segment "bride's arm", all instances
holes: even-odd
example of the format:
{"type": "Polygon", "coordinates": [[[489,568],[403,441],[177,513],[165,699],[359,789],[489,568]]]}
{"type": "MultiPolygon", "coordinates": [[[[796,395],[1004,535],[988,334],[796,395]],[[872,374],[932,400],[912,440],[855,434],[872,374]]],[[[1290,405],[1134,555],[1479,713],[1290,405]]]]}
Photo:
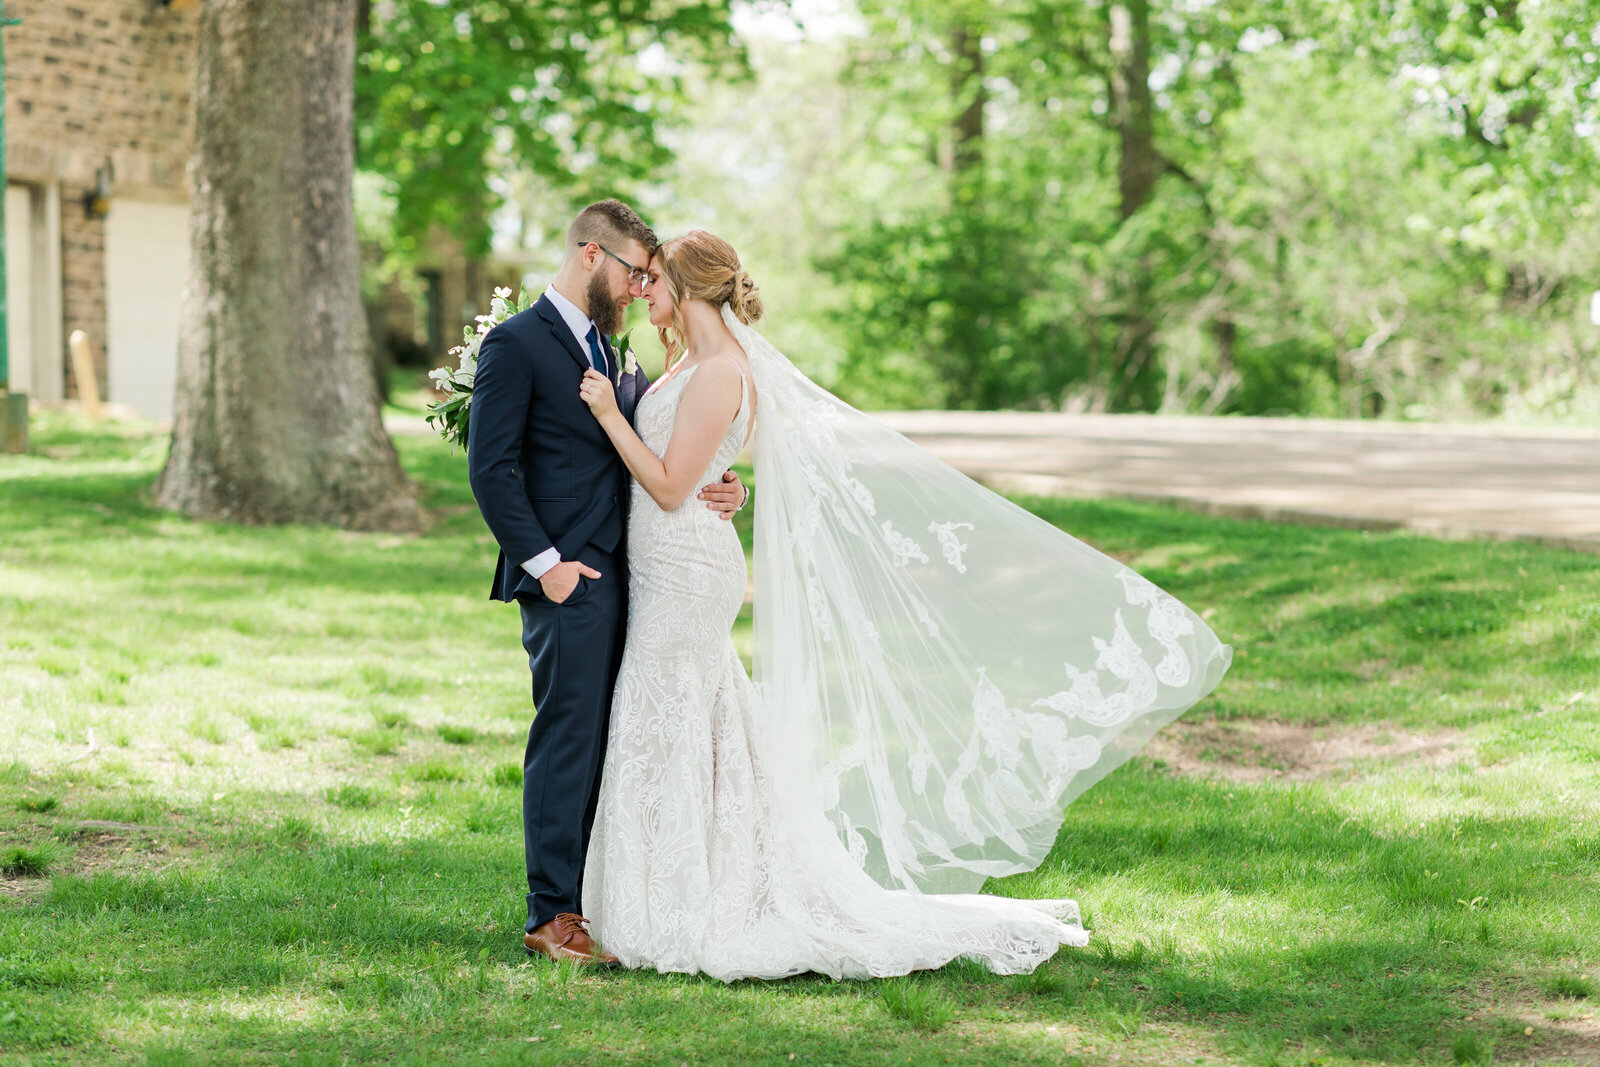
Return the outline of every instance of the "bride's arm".
{"type": "Polygon", "coordinates": [[[742,394],[739,371],[730,361],[712,360],[700,365],[684,389],[665,456],[658,458],[639,438],[629,423],[617,409],[610,381],[593,370],[586,374],[580,393],[613,443],[630,472],[663,510],[672,510],[687,500],[706,470],[739,410],[742,394]]]}

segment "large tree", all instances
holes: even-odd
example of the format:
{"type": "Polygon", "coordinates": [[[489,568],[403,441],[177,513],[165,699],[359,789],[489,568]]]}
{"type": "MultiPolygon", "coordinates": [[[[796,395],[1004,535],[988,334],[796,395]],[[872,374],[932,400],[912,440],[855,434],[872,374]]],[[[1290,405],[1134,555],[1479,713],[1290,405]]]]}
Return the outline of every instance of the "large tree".
{"type": "Polygon", "coordinates": [[[421,525],[421,509],[382,425],[359,289],[359,268],[352,202],[353,144],[352,119],[357,0],[206,0],[200,19],[191,233],[192,265],[180,330],[178,392],[171,454],[156,489],[161,504],[200,517],[255,523],[326,523],[357,530],[413,530],[421,525]]]}

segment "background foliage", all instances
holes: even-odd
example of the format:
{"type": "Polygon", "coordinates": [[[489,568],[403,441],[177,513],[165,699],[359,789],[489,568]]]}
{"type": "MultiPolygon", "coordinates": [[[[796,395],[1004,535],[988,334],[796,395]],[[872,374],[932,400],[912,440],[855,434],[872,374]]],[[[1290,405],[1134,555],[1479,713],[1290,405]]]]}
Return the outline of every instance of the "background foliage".
{"type": "Polygon", "coordinates": [[[526,3],[515,0],[379,0],[364,12],[357,78],[357,136],[363,169],[385,178],[393,202],[391,238],[400,249],[413,252],[440,229],[458,237],[473,256],[488,252],[493,215],[522,189],[547,183],[556,187],[553,217],[564,215],[568,206],[626,189],[664,164],[670,154],[658,139],[658,124],[681,96],[681,66],[691,62],[731,79],[744,73],[740,50],[731,42],[726,1],[705,3],[688,0],[616,0],[526,3]]]}
{"type": "Polygon", "coordinates": [[[863,406],[1013,407],[1585,422],[1600,416],[1600,332],[1586,320],[1590,292],[1600,286],[1599,25],[1584,0],[1489,3],[1383,0],[820,0],[748,5],[613,2],[584,8],[452,0],[397,0],[373,16],[360,79],[362,158],[394,191],[396,247],[415,247],[436,226],[483,250],[496,212],[510,202],[535,276],[550,269],[536,248],[576,204],[608,192],[632,197],[665,235],[699,224],[732,238],[767,289],[774,337],[834,389],[863,406]]]}

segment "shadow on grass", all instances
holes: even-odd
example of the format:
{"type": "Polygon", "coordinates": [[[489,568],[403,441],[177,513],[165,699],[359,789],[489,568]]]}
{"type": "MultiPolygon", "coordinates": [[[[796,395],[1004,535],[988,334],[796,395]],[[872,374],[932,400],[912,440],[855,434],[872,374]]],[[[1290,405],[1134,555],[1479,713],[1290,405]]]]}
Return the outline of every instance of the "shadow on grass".
{"type": "MultiPolygon", "coordinates": [[[[1600,872],[1596,855],[1583,853],[1580,830],[1543,819],[1471,819],[1431,832],[1386,833],[1353,819],[1311,791],[1180,780],[1135,764],[1116,773],[1071,810],[1055,850],[1040,870],[996,886],[1023,896],[1066,885],[1099,917],[1089,950],[1064,952],[1035,975],[1001,979],[961,963],[926,978],[999,1047],[1022,1041],[1013,1032],[1045,1025],[1079,1028],[1091,1041],[1173,1028],[1249,1062],[1291,1062],[1327,1052],[1377,1062],[1429,1058],[1461,1033],[1510,1051],[1522,1040],[1516,1020],[1479,1016],[1485,991],[1530,992],[1529,962],[1581,952],[1581,931],[1600,919],[1595,901],[1582,902],[1572,883],[1600,872]],[[1572,916],[1565,935],[1546,923],[1552,909],[1572,916]],[[1236,938],[1211,938],[1218,922],[1243,926],[1236,938]],[[1568,859],[1557,867],[1546,862],[1552,847],[1568,859]],[[999,1010],[1001,1026],[976,1021],[999,1010]]],[[[58,876],[30,918],[0,974],[0,991],[47,1023],[32,1044],[77,1043],[87,1025],[73,995],[110,988],[123,1006],[179,997],[220,1006],[308,998],[337,1006],[345,1022],[296,1032],[242,1020],[191,1034],[203,1048],[365,1050],[400,1059],[449,1056],[458,1031],[467,1050],[521,1039],[531,1025],[562,1020],[585,1049],[627,1050],[657,1020],[641,1056],[736,1055],[739,1048],[799,1048],[813,1058],[848,1057],[861,1040],[839,1017],[880,1019],[876,984],[805,978],[727,986],[709,979],[648,973],[564,976],[541,963],[526,968],[520,942],[519,858],[514,835],[434,836],[392,843],[344,844],[270,829],[220,839],[203,862],[149,875],[58,876]]],[[[1020,1063],[1036,1058],[1023,1041],[1006,1054],[1020,1063]]]]}
{"type": "MultiPolygon", "coordinates": [[[[35,902],[0,909],[0,1043],[36,1048],[84,1044],[161,1010],[153,1061],[297,1049],[303,1060],[361,1057],[434,1062],[486,1048],[503,1059],[570,1051],[648,1060],[786,1056],[790,1044],[814,1060],[954,1062],[995,1057],[968,1047],[976,1035],[1013,1062],[1059,1061],[1021,1035],[1044,1024],[1074,1027],[1101,1046],[1161,1030],[1252,1063],[1298,1062],[1327,1050],[1359,1060],[1437,1059],[1453,1039],[1515,1055],[1527,1047],[1514,1020],[1465,1016],[1530,993],[1537,972],[1581,956],[1600,917],[1590,892],[1600,859],[1593,832],[1553,817],[1473,816],[1386,826],[1338,805],[1329,786],[1239,785],[1169,778],[1137,763],[1114,774],[1074,805],[1045,867],[999,887],[1016,895],[1075,894],[1098,919],[1090,950],[1065,952],[1032,977],[1001,979],[958,965],[926,978],[961,1009],[955,1034],[912,1035],[880,1009],[873,984],[801,978],[763,985],[639,974],[577,977],[526,965],[520,950],[520,858],[514,829],[466,835],[443,820],[431,835],[357,844],[294,828],[195,831],[203,854],[159,873],[59,875],[35,902]],[[549,1023],[540,1051],[523,1042],[529,1026],[549,1023]]],[[[1194,605],[1215,607],[1212,623],[1240,651],[1233,673],[1200,714],[1338,722],[1466,723],[1495,715],[1506,759],[1529,751],[1595,761],[1594,734],[1545,712],[1600,676],[1600,581],[1592,557],[1541,549],[1218,520],[1136,504],[1028,500],[1033,511],[1134,565],[1194,605]]],[[[293,597],[321,587],[385,596],[486,590],[494,554],[465,484],[465,461],[431,440],[399,441],[401,454],[441,520],[426,537],[407,540],[190,522],[155,510],[148,495],[161,452],[110,434],[59,460],[29,458],[39,476],[0,477],[0,543],[16,572],[220,607],[194,626],[243,629],[264,596],[293,597]]],[[[370,661],[345,679],[355,692],[422,692],[424,681],[370,661]]],[[[1416,788],[1472,807],[1474,776],[1454,770],[1416,788]]],[[[465,809],[468,787],[443,779],[429,787],[465,809]]],[[[76,671],[76,661],[38,655],[42,671],[76,671]]],[[[149,819],[129,799],[98,813],[149,819]]],[[[22,620],[32,600],[17,595],[0,606],[22,620]]],[[[48,828],[60,813],[25,816],[48,828]]]]}
{"type": "MultiPolygon", "coordinates": [[[[1051,966],[1064,976],[1046,1016],[1086,998],[1126,1012],[1154,1009],[1164,1019],[1212,1033],[1231,1052],[1267,1063],[1324,1050],[1357,1059],[1394,1062],[1430,1057],[1454,1034],[1509,1050],[1526,1044],[1522,1020],[1483,1013],[1484,1000],[1537,995],[1529,961],[1582,956],[1586,928],[1600,918],[1600,904],[1580,888],[1600,867],[1585,849],[1585,831],[1559,818],[1471,818],[1387,833],[1332,805],[1316,791],[1173,779],[1135,763],[1117,772],[1071,809],[1054,851],[1038,872],[1011,880],[1019,889],[1039,881],[1082,887],[1101,924],[1088,952],[1061,954],[1051,966]],[[1196,949],[1193,927],[1214,928],[1221,922],[1241,928],[1239,936],[1196,949]],[[1566,929],[1550,929],[1552,913],[1569,917],[1566,929]]],[[[1019,1010],[1040,1012],[1040,998],[1023,996],[1019,1010]]]]}
{"type": "MultiPolygon", "coordinates": [[[[101,553],[106,581],[213,605],[256,601],[266,589],[301,584],[323,589],[405,595],[460,591],[487,597],[497,551],[467,485],[465,457],[430,439],[401,439],[396,442],[410,476],[421,489],[433,525],[421,538],[395,538],[380,534],[354,534],[318,527],[260,527],[194,521],[155,507],[152,487],[160,460],[110,471],[49,463],[36,476],[0,479],[0,540],[33,557],[37,564],[81,571],[84,543],[109,542],[101,553]],[[449,568],[437,565],[444,555],[452,559],[449,568]]],[[[747,510],[734,520],[749,548],[753,513],[747,510]]]]}

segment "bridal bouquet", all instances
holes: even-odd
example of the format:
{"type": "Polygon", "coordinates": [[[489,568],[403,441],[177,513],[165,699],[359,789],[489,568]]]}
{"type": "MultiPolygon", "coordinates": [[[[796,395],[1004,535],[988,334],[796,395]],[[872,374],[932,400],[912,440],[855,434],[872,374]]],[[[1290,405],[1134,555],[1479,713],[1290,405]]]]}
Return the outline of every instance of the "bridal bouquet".
{"type": "MultiPolygon", "coordinates": [[[[509,287],[497,287],[493,292],[489,314],[475,317],[476,326],[464,326],[463,344],[449,350],[449,356],[459,357],[457,367],[439,367],[428,374],[442,398],[428,405],[426,419],[452,448],[466,449],[468,444],[470,407],[479,351],[483,338],[495,327],[531,306],[536,296],[525,287],[514,305],[509,287]]],[[[616,339],[612,346],[613,355],[629,374],[637,370],[637,359],[631,347],[631,330],[616,339]]]]}
{"type": "Polygon", "coordinates": [[[476,326],[463,326],[463,344],[451,349],[448,355],[458,357],[458,367],[440,367],[430,372],[436,391],[443,394],[442,399],[428,405],[426,419],[453,448],[467,449],[470,409],[479,349],[484,337],[496,326],[531,306],[535,295],[525,288],[514,305],[511,300],[512,289],[498,286],[493,292],[489,314],[476,316],[476,326]]]}

